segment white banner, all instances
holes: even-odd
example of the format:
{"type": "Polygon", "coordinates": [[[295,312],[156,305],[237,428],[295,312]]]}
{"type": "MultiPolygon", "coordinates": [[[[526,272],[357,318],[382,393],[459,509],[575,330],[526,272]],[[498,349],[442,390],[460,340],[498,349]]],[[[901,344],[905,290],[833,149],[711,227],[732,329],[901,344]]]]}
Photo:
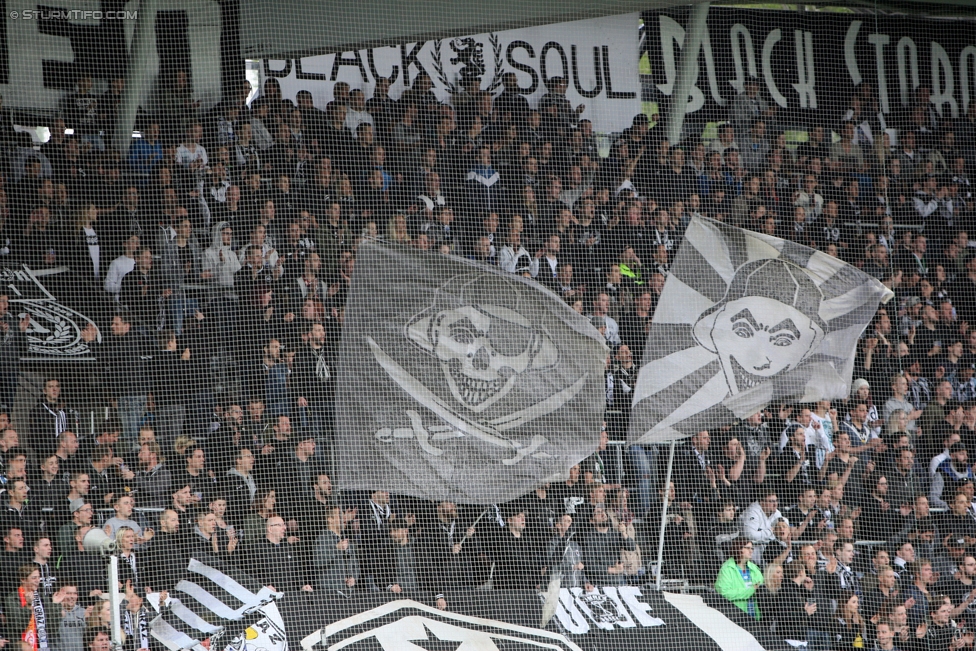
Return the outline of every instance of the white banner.
{"type": "Polygon", "coordinates": [[[547,91],[546,81],[554,77],[564,77],[568,83],[567,97],[574,107],[583,103],[586,108],[580,117],[592,121],[595,131],[603,133],[625,129],[640,110],[640,84],[638,72],[638,13],[614,16],[395,46],[373,48],[292,60],[264,60],[262,68],[263,76],[278,78],[284,98],[294,100],[298,90],[311,91],[316,107],[322,108],[333,99],[332,88],[337,81],[345,82],[371,97],[377,76],[393,78],[390,95],[396,99],[409,85],[404,78],[412,80],[422,71],[433,79],[436,95],[445,102],[457,88],[462,68],[468,76],[475,70],[481,75],[481,88],[497,95],[502,89],[502,74],[515,72],[522,93],[533,108],[547,91]]]}

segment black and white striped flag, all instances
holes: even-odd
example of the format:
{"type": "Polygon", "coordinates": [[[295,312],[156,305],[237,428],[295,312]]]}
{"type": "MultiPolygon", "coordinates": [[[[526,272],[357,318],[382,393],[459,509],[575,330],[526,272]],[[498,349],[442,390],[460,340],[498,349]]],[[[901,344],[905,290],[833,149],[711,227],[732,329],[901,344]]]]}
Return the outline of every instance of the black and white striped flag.
{"type": "Polygon", "coordinates": [[[263,586],[255,593],[242,583],[253,583],[249,578],[237,573],[233,576],[192,558],[187,567],[188,577],[178,583],[165,604],[159,604],[158,595],[149,599],[159,613],[149,625],[150,634],[170,651],[193,649],[197,651],[213,651],[218,648],[240,650],[246,645],[273,651],[287,651],[287,640],[282,619],[275,603],[282,595],[263,586]],[[209,638],[210,642],[205,646],[202,641],[209,638]]]}
{"type": "Polygon", "coordinates": [[[641,369],[636,383],[628,438],[631,443],[648,443],[678,439],[752,415],[771,403],[809,402],[849,396],[857,341],[875,314],[881,301],[888,301],[894,294],[876,279],[845,262],[799,244],[734,227],[708,219],[694,218],[688,227],[655,311],[641,369]]]}

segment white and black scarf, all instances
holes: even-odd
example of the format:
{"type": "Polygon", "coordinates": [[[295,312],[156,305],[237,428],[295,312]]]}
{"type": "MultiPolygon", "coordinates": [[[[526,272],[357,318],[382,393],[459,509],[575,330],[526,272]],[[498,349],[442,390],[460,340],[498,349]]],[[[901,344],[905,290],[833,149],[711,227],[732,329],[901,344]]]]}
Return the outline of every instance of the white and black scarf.
{"type": "Polygon", "coordinates": [[[41,401],[46,410],[51,414],[54,419],[54,438],[56,439],[62,433],[67,430],[67,419],[66,412],[58,406],[56,404],[53,410],[46,401],[41,401]]]}
{"type": "Polygon", "coordinates": [[[46,617],[42,600],[40,590],[35,590],[33,596],[32,606],[34,617],[37,636],[37,643],[39,651],[45,651],[49,648],[48,643],[48,637],[46,629],[46,617]]]}

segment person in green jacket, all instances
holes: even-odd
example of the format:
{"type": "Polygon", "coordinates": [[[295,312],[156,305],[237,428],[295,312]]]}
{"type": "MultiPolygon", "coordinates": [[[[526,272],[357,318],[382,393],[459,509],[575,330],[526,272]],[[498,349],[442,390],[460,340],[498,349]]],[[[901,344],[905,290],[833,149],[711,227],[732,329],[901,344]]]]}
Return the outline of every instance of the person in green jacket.
{"type": "Polygon", "coordinates": [[[753,550],[752,542],[741,536],[734,540],[731,546],[732,552],[731,556],[720,568],[715,584],[716,591],[746,613],[758,620],[761,619],[761,612],[754,597],[757,589],[764,581],[760,568],[751,561],[753,550]]]}

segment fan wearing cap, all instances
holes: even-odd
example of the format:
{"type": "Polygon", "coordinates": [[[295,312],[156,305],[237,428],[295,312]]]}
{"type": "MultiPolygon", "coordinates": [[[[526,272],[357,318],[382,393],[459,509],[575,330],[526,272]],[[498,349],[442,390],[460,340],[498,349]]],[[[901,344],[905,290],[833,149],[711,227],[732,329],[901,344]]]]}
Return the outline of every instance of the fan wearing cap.
{"type": "MultiPolygon", "coordinates": [[[[947,508],[949,505],[943,497],[950,498],[954,496],[963,483],[974,481],[974,475],[971,467],[968,463],[968,453],[966,447],[961,443],[955,443],[949,448],[950,455],[948,459],[938,466],[933,477],[929,494],[929,499],[933,507],[947,508]]],[[[961,405],[955,403],[951,406],[958,407],[955,411],[962,411],[961,405]]]]}
{"type": "Polygon", "coordinates": [[[75,549],[74,533],[81,527],[91,526],[94,513],[93,506],[82,498],[79,497],[70,501],[69,509],[71,516],[71,520],[67,523],[61,526],[58,532],[56,541],[58,551],[63,554],[75,549]]]}

